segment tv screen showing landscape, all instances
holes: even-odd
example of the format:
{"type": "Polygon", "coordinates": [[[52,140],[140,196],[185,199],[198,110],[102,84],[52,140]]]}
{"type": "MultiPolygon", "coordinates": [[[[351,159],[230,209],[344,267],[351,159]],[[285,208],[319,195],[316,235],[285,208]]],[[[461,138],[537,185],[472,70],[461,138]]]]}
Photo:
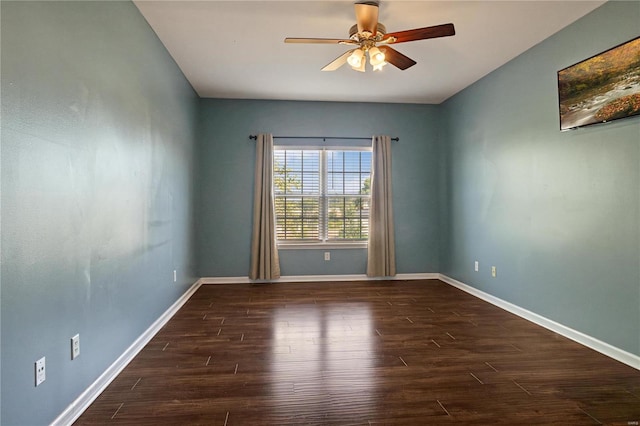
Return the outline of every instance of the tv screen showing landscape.
{"type": "Polygon", "coordinates": [[[601,123],[636,115],[640,115],[640,37],[620,45],[559,71],[558,78],[560,121],[560,130],[568,130],[592,124],[601,123]]]}

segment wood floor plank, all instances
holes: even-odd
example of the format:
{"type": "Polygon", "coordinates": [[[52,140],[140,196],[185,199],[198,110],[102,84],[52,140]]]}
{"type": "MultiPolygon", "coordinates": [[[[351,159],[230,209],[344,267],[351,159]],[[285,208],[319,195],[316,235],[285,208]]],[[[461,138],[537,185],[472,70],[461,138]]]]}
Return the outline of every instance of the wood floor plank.
{"type": "Polygon", "coordinates": [[[418,281],[396,281],[202,286],[83,414],[76,425],[113,424],[316,425],[523,424],[571,425],[576,424],[633,424],[640,421],[640,372],[436,280],[418,281]]]}

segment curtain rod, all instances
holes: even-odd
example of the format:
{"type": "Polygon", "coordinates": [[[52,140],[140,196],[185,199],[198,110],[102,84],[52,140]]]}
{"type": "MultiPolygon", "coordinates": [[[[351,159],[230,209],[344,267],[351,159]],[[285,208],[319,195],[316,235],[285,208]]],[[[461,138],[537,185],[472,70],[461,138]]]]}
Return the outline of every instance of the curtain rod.
{"type": "MultiPolygon", "coordinates": [[[[273,136],[274,139],[322,139],[323,141],[329,139],[355,140],[371,140],[373,137],[331,137],[309,136],[273,136]]],[[[257,135],[249,135],[249,139],[253,140],[257,140],[257,135]]],[[[395,137],[390,139],[393,141],[399,141],[399,137],[395,137]]]]}

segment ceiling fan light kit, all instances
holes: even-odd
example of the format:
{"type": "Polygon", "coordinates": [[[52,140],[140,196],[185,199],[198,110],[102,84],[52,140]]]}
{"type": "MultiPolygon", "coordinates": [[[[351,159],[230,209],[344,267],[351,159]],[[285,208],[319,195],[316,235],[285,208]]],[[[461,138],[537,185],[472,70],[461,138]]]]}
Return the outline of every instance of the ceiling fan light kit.
{"type": "Polygon", "coordinates": [[[416,64],[413,60],[387,45],[400,43],[455,35],[455,29],[452,23],[391,33],[387,33],[384,25],[378,22],[378,3],[355,3],[356,24],[350,28],[348,39],[304,38],[286,38],[284,43],[337,44],[359,46],[354,49],[347,51],[324,67],[321,71],[334,71],[347,63],[356,71],[365,72],[366,58],[367,54],[374,71],[381,70],[386,64],[390,63],[403,71],[416,64]]]}
{"type": "Polygon", "coordinates": [[[373,71],[378,71],[382,70],[382,69],[386,64],[387,66],[387,62],[381,62],[380,64],[376,65],[373,66],[373,71]]]}
{"type": "Polygon", "coordinates": [[[347,62],[354,68],[358,68],[360,67],[362,63],[366,61],[366,59],[364,55],[364,51],[361,49],[355,49],[352,54],[348,57],[347,62]]]}
{"type": "Polygon", "coordinates": [[[378,48],[374,46],[374,47],[370,48],[369,51],[369,55],[372,65],[377,65],[384,61],[385,57],[384,53],[381,52],[378,48]]]}

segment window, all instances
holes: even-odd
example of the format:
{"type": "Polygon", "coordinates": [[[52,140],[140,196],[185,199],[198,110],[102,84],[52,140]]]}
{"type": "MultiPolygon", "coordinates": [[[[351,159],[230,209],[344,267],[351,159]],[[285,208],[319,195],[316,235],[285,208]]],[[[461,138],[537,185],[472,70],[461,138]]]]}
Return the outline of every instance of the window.
{"type": "Polygon", "coordinates": [[[294,149],[275,146],[273,176],[276,217],[277,238],[279,243],[334,243],[365,242],[368,236],[371,166],[371,149],[360,150],[356,148],[342,149],[294,149]]]}

